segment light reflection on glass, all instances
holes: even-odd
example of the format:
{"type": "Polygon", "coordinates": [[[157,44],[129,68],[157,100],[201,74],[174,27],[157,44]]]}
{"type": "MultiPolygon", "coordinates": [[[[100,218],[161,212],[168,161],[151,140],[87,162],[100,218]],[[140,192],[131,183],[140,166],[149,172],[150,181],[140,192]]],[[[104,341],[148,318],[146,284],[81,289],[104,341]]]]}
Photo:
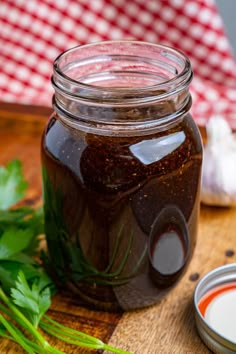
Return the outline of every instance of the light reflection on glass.
{"type": "Polygon", "coordinates": [[[172,134],[149,140],[145,140],[134,145],[130,146],[130,150],[136,158],[137,158],[143,163],[147,165],[158,161],[169,154],[175,150],[184,142],[185,138],[185,134],[181,130],[181,132],[172,133],[172,134]]]}

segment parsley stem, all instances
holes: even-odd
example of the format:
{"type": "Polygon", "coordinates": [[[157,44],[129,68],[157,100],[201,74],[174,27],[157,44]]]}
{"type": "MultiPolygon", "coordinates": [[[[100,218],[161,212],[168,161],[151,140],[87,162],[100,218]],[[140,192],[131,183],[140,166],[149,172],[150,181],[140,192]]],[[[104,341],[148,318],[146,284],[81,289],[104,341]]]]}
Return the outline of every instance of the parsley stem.
{"type": "MultiPolygon", "coordinates": [[[[17,327],[12,324],[11,324],[18,333],[25,338],[25,342],[29,344],[31,347],[35,349],[37,353],[42,354],[40,353],[45,354],[45,350],[37,344],[31,341],[27,338],[24,335],[17,327]]],[[[24,324],[21,319],[17,318],[16,315],[9,310],[2,304],[0,302],[0,310],[10,318],[14,320],[19,325],[25,328],[24,324]]],[[[14,338],[6,335],[2,332],[0,332],[0,336],[4,337],[11,340],[15,341],[14,338]]]]}
{"type": "Polygon", "coordinates": [[[0,330],[0,336],[9,340],[14,341],[15,341],[13,337],[5,333],[7,332],[3,330],[0,330]]]}
{"type": "Polygon", "coordinates": [[[42,346],[48,353],[59,354],[65,354],[65,353],[55,348],[53,348],[41,334],[30,322],[23,314],[23,313],[18,310],[16,306],[14,306],[10,300],[6,295],[2,289],[1,287],[0,290],[0,297],[3,302],[8,306],[17,317],[20,321],[22,326],[30,332],[34,337],[42,346]]]}
{"type": "Polygon", "coordinates": [[[64,340],[65,337],[71,340],[76,340],[77,342],[84,343],[85,347],[87,343],[89,345],[95,345],[100,347],[98,348],[99,350],[102,345],[103,347],[103,342],[99,340],[94,338],[94,340],[89,340],[80,336],[80,335],[73,334],[59,328],[53,326],[48,323],[41,321],[40,323],[40,327],[46,332],[52,334],[52,331],[61,335],[61,340],[65,341],[64,340]]]}
{"type": "Polygon", "coordinates": [[[16,306],[14,306],[10,300],[6,295],[2,289],[0,287],[0,297],[2,300],[12,311],[22,322],[27,330],[29,330],[39,342],[45,349],[49,346],[51,346],[49,344],[44,338],[30,322],[23,314],[23,313],[18,310],[16,306]]]}
{"type": "Polygon", "coordinates": [[[31,354],[35,354],[35,350],[34,352],[25,342],[24,339],[20,336],[19,335],[15,330],[11,324],[0,314],[0,320],[4,326],[12,336],[17,343],[21,345],[22,348],[26,350],[27,353],[31,354]]]}
{"type": "Polygon", "coordinates": [[[130,353],[117,348],[108,345],[104,343],[100,340],[96,338],[79,331],[73,329],[68,327],[64,326],[48,317],[49,316],[44,315],[45,320],[40,320],[40,326],[43,330],[59,339],[68,343],[77,345],[88,348],[108,350],[114,353],[125,354],[132,354],[130,353]]]}
{"type": "MultiPolygon", "coordinates": [[[[67,343],[76,345],[92,349],[103,349],[104,344],[96,343],[83,342],[80,340],[73,340],[69,338],[64,337],[60,336],[62,335],[61,331],[56,329],[56,328],[51,327],[50,325],[48,326],[44,324],[42,328],[45,331],[57,338],[67,343]]],[[[64,335],[65,337],[65,334],[64,335]]]]}
{"type": "Polygon", "coordinates": [[[92,349],[97,349],[108,350],[111,352],[121,354],[133,354],[122,350],[103,343],[103,342],[99,340],[95,341],[96,340],[94,337],[94,343],[90,342],[90,344],[88,341],[84,342],[79,336],[76,340],[76,336],[72,335],[62,331],[62,330],[55,328],[48,324],[44,323],[42,326],[42,329],[52,335],[67,343],[76,345],[82,347],[84,347],[92,349]],[[70,338],[75,338],[75,340],[74,340],[70,338]],[[64,337],[61,336],[63,335],[64,337]]]}
{"type": "MultiPolygon", "coordinates": [[[[37,354],[45,354],[45,350],[37,344],[34,342],[33,342],[26,337],[25,336],[20,330],[20,329],[16,327],[12,322],[11,325],[14,329],[19,335],[26,343],[27,344],[34,349],[37,354]]],[[[15,339],[15,338],[11,336],[6,334],[4,331],[0,331],[0,336],[12,341],[13,341],[19,344],[15,339]]],[[[13,319],[15,318],[13,314],[9,311],[5,312],[7,315],[11,314],[11,316],[9,316],[13,319]]],[[[6,309],[2,310],[5,311],[5,310],[6,309]]]]}
{"type": "MultiPolygon", "coordinates": [[[[66,331],[76,334],[76,335],[81,337],[81,339],[87,339],[94,342],[96,341],[98,344],[98,342],[103,343],[102,341],[92,336],[74,329],[67,327],[53,320],[53,319],[46,315],[44,315],[43,318],[44,319],[45,319],[49,322],[53,324],[55,326],[64,330],[64,334],[65,332],[66,334],[65,330],[66,331]]],[[[44,323],[46,322],[43,320],[43,324],[44,323]]]]}

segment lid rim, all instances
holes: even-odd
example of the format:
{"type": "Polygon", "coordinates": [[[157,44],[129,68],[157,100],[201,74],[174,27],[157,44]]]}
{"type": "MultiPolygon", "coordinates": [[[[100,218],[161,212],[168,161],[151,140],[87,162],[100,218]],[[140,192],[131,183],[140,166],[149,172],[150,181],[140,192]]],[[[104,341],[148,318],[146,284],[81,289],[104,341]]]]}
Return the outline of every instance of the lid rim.
{"type": "Polygon", "coordinates": [[[214,330],[207,322],[204,317],[201,313],[199,309],[198,304],[201,298],[212,289],[223,284],[236,283],[236,263],[231,263],[233,264],[224,265],[214,269],[208,273],[200,280],[195,289],[194,294],[194,298],[195,316],[196,326],[199,334],[204,343],[212,350],[213,348],[215,353],[226,353],[225,349],[228,353],[236,353],[236,342],[233,342],[214,330]]]}

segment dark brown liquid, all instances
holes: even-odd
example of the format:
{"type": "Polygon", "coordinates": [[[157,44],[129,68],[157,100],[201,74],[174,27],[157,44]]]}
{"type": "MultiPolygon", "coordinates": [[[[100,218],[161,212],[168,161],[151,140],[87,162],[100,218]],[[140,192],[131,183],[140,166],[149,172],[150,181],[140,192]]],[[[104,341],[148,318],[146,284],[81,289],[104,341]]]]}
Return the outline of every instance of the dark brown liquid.
{"type": "Polygon", "coordinates": [[[169,130],[150,135],[122,137],[94,135],[77,131],[64,125],[54,116],[47,128],[42,146],[42,158],[44,173],[44,186],[46,234],[49,252],[49,264],[54,276],[62,286],[66,285],[76,293],[89,305],[105,309],[131,309],[153,304],[165,292],[167,287],[174,284],[183,273],[192,254],[196,239],[198,213],[201,161],[201,144],[198,132],[191,118],[187,115],[183,121],[169,130]],[[167,257],[160,257],[162,253],[167,257]]]}

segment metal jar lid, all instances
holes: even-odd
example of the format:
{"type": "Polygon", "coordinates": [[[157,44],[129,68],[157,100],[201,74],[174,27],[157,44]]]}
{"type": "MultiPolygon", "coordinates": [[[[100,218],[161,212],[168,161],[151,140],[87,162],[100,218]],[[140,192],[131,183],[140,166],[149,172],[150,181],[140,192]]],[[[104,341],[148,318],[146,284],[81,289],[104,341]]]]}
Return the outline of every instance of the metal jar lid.
{"type": "Polygon", "coordinates": [[[226,353],[230,354],[232,353],[236,353],[236,337],[234,342],[230,340],[224,335],[213,328],[214,326],[210,325],[206,319],[202,314],[199,307],[199,303],[209,294],[217,290],[218,289],[222,289],[221,294],[229,290],[225,290],[230,284],[234,284],[236,290],[236,263],[232,263],[234,264],[225,265],[215,269],[203,277],[200,281],[196,287],[194,294],[194,299],[195,313],[196,323],[197,329],[201,338],[210,350],[217,354],[226,353]]]}

